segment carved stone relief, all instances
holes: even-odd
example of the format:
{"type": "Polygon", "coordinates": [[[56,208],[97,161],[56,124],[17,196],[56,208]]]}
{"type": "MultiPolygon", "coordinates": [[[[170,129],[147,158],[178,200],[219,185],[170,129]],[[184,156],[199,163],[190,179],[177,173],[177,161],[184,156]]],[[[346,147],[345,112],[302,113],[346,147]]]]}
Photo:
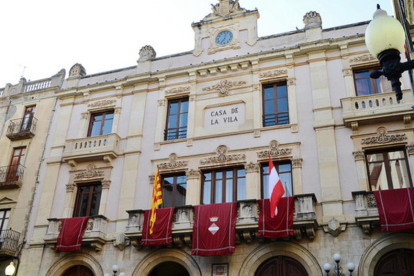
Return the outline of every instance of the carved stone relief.
{"type": "Polygon", "coordinates": [[[407,152],[409,155],[414,155],[414,145],[408,145],[406,146],[407,152]]]}
{"type": "Polygon", "coordinates": [[[407,139],[406,135],[404,134],[395,134],[389,135],[387,134],[388,130],[384,127],[381,127],[377,129],[378,136],[374,136],[367,138],[363,138],[362,140],[362,144],[370,145],[375,144],[384,144],[402,141],[407,139]]]}
{"type": "Polygon", "coordinates": [[[370,209],[374,209],[378,208],[377,206],[377,202],[374,194],[368,194],[367,197],[367,208],[370,209]]]}
{"type": "Polygon", "coordinates": [[[375,60],[377,59],[370,54],[365,54],[354,58],[352,58],[350,59],[350,63],[366,62],[374,60],[375,60]]]}
{"type": "Polygon", "coordinates": [[[70,183],[66,185],[66,191],[69,192],[73,192],[76,185],[74,183],[70,183]]]}
{"type": "Polygon", "coordinates": [[[306,13],[303,18],[303,22],[305,26],[305,29],[315,28],[318,27],[322,27],[322,20],[320,14],[315,11],[311,11],[307,13],[306,13]]]}
{"type": "Polygon", "coordinates": [[[365,160],[365,152],[363,151],[354,151],[353,153],[355,161],[365,160]]]}
{"type": "Polygon", "coordinates": [[[115,102],[116,104],[116,100],[99,100],[101,101],[97,101],[93,103],[89,104],[88,105],[89,108],[103,107],[114,104],[115,102]]]}
{"type": "Polygon", "coordinates": [[[182,93],[189,92],[191,87],[189,86],[185,86],[181,87],[177,87],[166,90],[165,93],[167,95],[173,95],[182,93]]]}
{"type": "Polygon", "coordinates": [[[145,45],[147,46],[142,47],[139,52],[139,56],[140,56],[138,61],[145,61],[153,59],[156,57],[156,53],[153,47],[149,45],[145,45]]]}
{"type": "Polygon", "coordinates": [[[287,70],[285,69],[281,70],[276,70],[264,72],[260,73],[259,76],[261,78],[267,78],[276,77],[281,75],[285,75],[287,74],[287,70]]]}
{"type": "Polygon", "coordinates": [[[199,170],[194,170],[192,169],[186,172],[187,180],[194,179],[200,179],[201,174],[199,170]]]}
{"type": "Polygon", "coordinates": [[[260,165],[256,163],[250,162],[250,163],[245,165],[246,174],[247,173],[256,173],[260,172],[260,165]]]}
{"type": "Polygon", "coordinates": [[[233,161],[240,161],[245,160],[246,157],[245,154],[226,154],[227,150],[227,146],[222,145],[217,148],[217,152],[218,156],[205,158],[199,162],[203,165],[222,163],[233,161]]]}
{"type": "Polygon", "coordinates": [[[188,161],[179,161],[177,160],[177,156],[175,153],[171,153],[169,157],[169,162],[158,164],[158,169],[160,170],[164,170],[180,168],[185,167],[188,165],[188,161]]]}
{"type": "Polygon", "coordinates": [[[219,95],[220,96],[224,96],[228,95],[229,90],[234,87],[236,86],[240,86],[246,84],[246,82],[244,81],[234,81],[222,80],[217,84],[213,85],[209,87],[206,87],[201,90],[206,91],[216,91],[219,95]]]}
{"type": "Polygon", "coordinates": [[[86,75],[86,71],[84,67],[81,64],[77,63],[74,65],[73,65],[69,72],[69,77],[71,77],[71,78],[84,76],[86,75]]]}
{"type": "Polygon", "coordinates": [[[297,158],[299,159],[292,159],[292,167],[295,168],[302,168],[303,159],[301,158],[297,158]]]}
{"type": "Polygon", "coordinates": [[[235,14],[242,13],[246,12],[246,9],[240,7],[239,2],[238,0],[233,1],[233,0],[229,1],[220,1],[220,3],[213,5],[212,6],[212,13],[211,13],[206,16],[205,16],[203,20],[212,19],[220,17],[223,17],[235,14]]]}
{"type": "Polygon", "coordinates": [[[93,164],[89,164],[85,172],[76,173],[75,175],[75,179],[92,178],[99,177],[103,177],[104,175],[104,170],[96,170],[96,166],[93,164]]]}
{"type": "Polygon", "coordinates": [[[275,140],[273,140],[269,143],[270,149],[268,150],[257,152],[258,157],[261,158],[268,158],[269,156],[274,157],[285,156],[291,154],[292,150],[293,149],[288,148],[284,149],[279,149],[279,143],[275,140]]]}

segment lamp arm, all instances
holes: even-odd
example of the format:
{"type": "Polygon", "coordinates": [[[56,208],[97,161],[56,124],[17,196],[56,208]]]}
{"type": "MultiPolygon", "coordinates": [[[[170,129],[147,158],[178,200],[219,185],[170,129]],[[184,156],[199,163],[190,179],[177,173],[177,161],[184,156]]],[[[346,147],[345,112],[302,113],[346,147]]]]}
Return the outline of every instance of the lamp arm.
{"type": "Polygon", "coordinates": [[[411,70],[414,69],[414,60],[410,60],[412,61],[406,61],[408,62],[401,63],[401,68],[403,72],[407,70],[411,70]]]}

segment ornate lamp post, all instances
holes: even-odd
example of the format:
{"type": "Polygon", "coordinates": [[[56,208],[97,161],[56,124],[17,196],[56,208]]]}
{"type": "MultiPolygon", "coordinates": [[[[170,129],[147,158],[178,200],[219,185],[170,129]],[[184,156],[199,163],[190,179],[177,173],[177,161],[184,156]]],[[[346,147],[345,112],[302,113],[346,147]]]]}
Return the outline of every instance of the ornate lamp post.
{"type": "MultiPolygon", "coordinates": [[[[337,254],[334,254],[333,258],[336,264],[333,270],[333,275],[336,276],[345,276],[345,275],[341,266],[339,264],[341,258],[340,254],[336,253],[337,254]]],[[[325,271],[327,276],[328,276],[331,269],[331,265],[329,263],[325,263],[323,267],[325,271]]],[[[355,269],[355,265],[352,263],[348,263],[347,266],[348,271],[350,272],[350,276],[352,276],[352,273],[355,269]]]]}
{"type": "Polygon", "coordinates": [[[400,63],[400,51],[404,48],[405,40],[405,35],[404,30],[399,21],[387,15],[386,11],[382,10],[378,4],[377,9],[373,16],[373,19],[368,26],[366,30],[365,41],[368,49],[373,56],[378,58],[383,69],[371,71],[370,77],[376,79],[383,75],[389,80],[396,94],[397,102],[402,99],[401,83],[399,80],[403,72],[407,70],[414,69],[414,61],[409,61],[404,63],[400,63]]]}
{"type": "MultiPolygon", "coordinates": [[[[118,276],[117,275],[117,273],[119,269],[118,265],[113,265],[112,268],[113,273],[112,276],[118,276]]],[[[126,273],[122,272],[118,275],[121,276],[125,276],[125,274],[126,273]]],[[[111,276],[109,273],[105,273],[107,274],[104,274],[104,276],[111,276]]]]}

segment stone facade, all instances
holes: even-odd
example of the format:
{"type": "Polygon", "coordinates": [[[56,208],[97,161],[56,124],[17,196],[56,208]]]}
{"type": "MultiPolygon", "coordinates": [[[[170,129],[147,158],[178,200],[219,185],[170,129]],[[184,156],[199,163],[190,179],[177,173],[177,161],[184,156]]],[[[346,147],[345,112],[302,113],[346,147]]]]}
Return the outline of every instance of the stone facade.
{"type": "MultiPolygon", "coordinates": [[[[3,196],[24,204],[25,213],[18,217],[31,216],[19,268],[19,275],[61,276],[72,266],[83,265],[99,276],[110,273],[112,265],[117,264],[126,275],[149,275],[154,268],[165,262],[175,262],[184,267],[190,275],[212,275],[212,264],[229,263],[229,275],[254,275],[262,263],[276,255],[295,259],[309,275],[321,275],[324,263],[331,263],[334,252],[342,255],[342,266],[351,261],[356,265],[355,275],[373,275],[373,270],[381,257],[398,248],[414,249],[414,236],[411,232],[387,234],[380,232],[378,214],[368,180],[366,153],[375,149],[402,148],[406,154],[410,172],[414,171],[412,104],[408,75],[402,75],[403,101],[396,103],[394,92],[357,96],[354,71],[379,65],[378,60],[370,55],[365,47],[364,34],[368,21],[329,29],[322,29],[323,15],[313,11],[303,15],[303,28],[281,35],[258,38],[257,33],[258,10],[245,10],[238,1],[220,0],[203,20],[192,24],[195,34],[194,51],[158,58],[155,49],[148,45],[140,48],[137,66],[88,76],[82,64],[75,64],[59,89],[45,88],[33,96],[49,105],[36,110],[42,117],[42,133],[26,140],[30,148],[30,159],[34,165],[24,179],[32,182],[3,196]],[[245,193],[238,203],[237,242],[235,254],[215,257],[191,257],[192,226],[194,218],[192,206],[202,204],[202,173],[221,168],[240,168],[245,170],[245,193]],[[262,167],[267,165],[269,154],[275,163],[291,164],[292,193],[295,199],[294,236],[284,239],[270,240],[257,237],[257,199],[262,198],[262,167]],[[156,247],[141,247],[143,210],[150,208],[153,178],[158,168],[161,176],[186,175],[186,206],[176,208],[173,226],[173,245],[156,247]],[[90,217],[81,250],[73,253],[59,253],[54,251],[62,219],[74,216],[80,187],[96,182],[101,185],[100,202],[96,216],[90,217]],[[286,86],[286,122],[269,126],[264,123],[264,88],[273,84],[286,86]],[[188,102],[186,131],[167,132],[167,121],[171,116],[170,104],[182,101],[188,102]],[[97,114],[110,114],[110,129],[92,134],[97,114]],[[37,186],[31,209],[27,207],[36,182],[37,186]],[[16,199],[25,187],[31,188],[20,201],[16,199]],[[40,172],[36,180],[39,162],[41,162],[40,172]],[[42,92],[50,98],[42,100],[42,92]],[[35,147],[35,139],[42,139],[35,147]]],[[[26,86],[23,79],[17,86],[7,86],[1,99],[0,115],[6,113],[7,95],[33,95],[19,89],[26,86]]],[[[13,146],[3,133],[0,147],[7,165],[13,146]]],[[[25,222],[12,213],[14,223],[23,230],[25,222]]]]}

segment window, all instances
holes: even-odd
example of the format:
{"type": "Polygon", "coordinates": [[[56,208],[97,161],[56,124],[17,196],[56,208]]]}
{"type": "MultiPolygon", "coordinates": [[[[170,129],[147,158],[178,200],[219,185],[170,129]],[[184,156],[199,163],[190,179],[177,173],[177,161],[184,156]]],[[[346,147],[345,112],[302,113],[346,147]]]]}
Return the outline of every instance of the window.
{"type": "Polygon", "coordinates": [[[168,107],[167,122],[167,126],[165,132],[165,140],[183,139],[187,137],[188,105],[188,98],[182,99],[169,101],[168,107]]]}
{"type": "Polygon", "coordinates": [[[362,70],[354,71],[354,76],[357,95],[360,96],[390,92],[392,92],[391,82],[389,81],[383,76],[377,79],[373,79],[368,75],[374,70],[378,68],[374,68],[372,69],[366,69],[362,70]]]}
{"type": "Polygon", "coordinates": [[[102,186],[100,183],[90,183],[84,184],[78,186],[77,198],[76,199],[75,208],[73,217],[84,217],[98,215],[101,196],[102,186]]]}
{"type": "Polygon", "coordinates": [[[186,175],[182,174],[183,175],[178,175],[166,176],[162,177],[162,185],[163,207],[167,207],[184,206],[186,203],[186,197],[187,179],[186,175]]]}
{"type": "Polygon", "coordinates": [[[224,169],[220,169],[209,171],[203,172],[202,195],[202,204],[220,203],[237,201],[240,200],[244,200],[246,197],[246,176],[244,168],[226,168],[224,169]]]}
{"type": "MultiPolygon", "coordinates": [[[[289,163],[274,163],[274,166],[284,187],[285,191],[285,195],[283,196],[293,196],[292,179],[292,175],[291,164],[289,163]]],[[[264,164],[266,165],[262,165],[262,190],[261,194],[263,199],[268,199],[270,196],[268,192],[269,164],[264,164]]]]}
{"type": "Polygon", "coordinates": [[[21,127],[21,131],[29,131],[31,127],[33,120],[36,107],[35,106],[25,107],[25,111],[22,124],[21,127]]]}
{"type": "Polygon", "coordinates": [[[367,166],[371,191],[380,190],[384,190],[411,187],[412,185],[406,154],[403,149],[393,149],[391,150],[384,150],[368,152],[366,154],[367,166]]]}
{"type": "Polygon", "coordinates": [[[11,210],[9,209],[2,209],[4,210],[0,210],[0,245],[2,244],[4,240],[5,232],[7,229],[9,219],[11,210]]]}
{"type": "Polygon", "coordinates": [[[114,115],[114,111],[109,111],[107,112],[92,114],[91,117],[90,124],[88,133],[88,137],[100,136],[101,135],[106,135],[112,132],[112,127],[114,115]]]}
{"type": "Polygon", "coordinates": [[[23,148],[15,148],[13,151],[13,155],[12,155],[6,178],[6,182],[9,182],[18,181],[20,177],[23,173],[23,167],[22,169],[25,153],[25,147],[21,147],[23,148]]]}
{"type": "Polygon", "coordinates": [[[277,84],[265,85],[263,87],[263,108],[264,112],[263,119],[263,126],[265,127],[269,126],[289,124],[288,102],[287,93],[287,87],[286,83],[275,83],[277,84]]]}

